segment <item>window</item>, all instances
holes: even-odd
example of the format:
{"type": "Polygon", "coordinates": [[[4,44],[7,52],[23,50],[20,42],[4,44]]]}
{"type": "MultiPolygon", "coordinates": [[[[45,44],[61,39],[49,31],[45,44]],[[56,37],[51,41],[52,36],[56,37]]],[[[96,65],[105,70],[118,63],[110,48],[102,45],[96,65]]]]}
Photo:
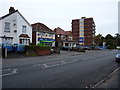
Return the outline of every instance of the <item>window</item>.
{"type": "Polygon", "coordinates": [[[80,32],[84,32],[84,30],[80,30],[80,32]]]}
{"type": "Polygon", "coordinates": [[[85,33],[80,33],[81,36],[85,35],[83,34],[85,33]]]}
{"type": "Polygon", "coordinates": [[[84,23],[82,22],[80,22],[80,25],[84,25],[84,23]]]}
{"type": "Polygon", "coordinates": [[[65,35],[61,35],[61,39],[66,39],[66,36],[65,35]]]}
{"type": "Polygon", "coordinates": [[[40,36],[45,36],[45,32],[40,32],[40,36]]]}
{"type": "Polygon", "coordinates": [[[5,22],[5,28],[4,32],[10,32],[10,23],[9,22],[5,22]]]}
{"type": "Polygon", "coordinates": [[[84,26],[80,26],[80,28],[84,28],[84,26]]]}
{"type": "Polygon", "coordinates": [[[50,32],[49,37],[53,37],[53,34],[51,33],[50,32]]]}
{"type": "Polygon", "coordinates": [[[69,36],[69,40],[72,40],[72,38],[73,37],[69,36]]]}
{"type": "Polygon", "coordinates": [[[22,44],[29,45],[29,39],[20,39],[20,44],[22,44]]]}
{"type": "Polygon", "coordinates": [[[24,24],[22,27],[22,33],[26,33],[26,30],[27,28],[24,24]]]}

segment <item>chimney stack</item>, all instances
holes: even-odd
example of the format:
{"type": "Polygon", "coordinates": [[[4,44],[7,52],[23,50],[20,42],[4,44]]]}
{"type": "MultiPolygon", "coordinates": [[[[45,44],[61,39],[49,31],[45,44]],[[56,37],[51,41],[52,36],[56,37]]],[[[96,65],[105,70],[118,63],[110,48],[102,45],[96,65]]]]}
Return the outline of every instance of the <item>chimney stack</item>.
{"type": "Polygon", "coordinates": [[[10,7],[9,12],[10,13],[16,12],[15,11],[14,7],[10,7]]]}

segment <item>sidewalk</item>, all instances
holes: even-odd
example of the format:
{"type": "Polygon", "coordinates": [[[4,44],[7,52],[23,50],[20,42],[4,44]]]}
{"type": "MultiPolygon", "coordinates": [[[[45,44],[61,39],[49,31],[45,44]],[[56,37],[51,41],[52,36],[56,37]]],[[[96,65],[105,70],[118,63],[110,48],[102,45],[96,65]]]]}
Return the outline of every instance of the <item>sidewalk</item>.
{"type": "Polygon", "coordinates": [[[119,69],[112,73],[105,79],[97,85],[95,85],[97,86],[93,88],[118,88],[118,90],[120,90],[120,67],[119,69]]]}
{"type": "Polygon", "coordinates": [[[5,59],[10,59],[21,58],[34,57],[48,57],[61,56],[66,56],[71,55],[69,56],[81,55],[87,53],[85,54],[90,53],[94,53],[100,51],[105,51],[103,50],[86,50],[86,52],[82,52],[70,51],[65,51],[61,50],[60,53],[61,54],[54,53],[49,55],[39,56],[35,55],[37,56],[26,56],[25,53],[13,53],[13,52],[8,54],[8,57],[6,58],[2,58],[5,59]]]}
{"type": "MultiPolygon", "coordinates": [[[[61,49],[60,54],[55,53],[48,55],[40,56],[43,57],[47,57],[58,56],[59,55],[60,56],[65,55],[63,56],[70,55],[76,55],[81,54],[81,52],[67,51],[62,51],[61,49]]],[[[9,53],[7,58],[2,58],[5,59],[10,59],[15,58],[19,58],[32,57],[41,57],[39,56],[26,56],[25,53],[17,53],[11,52],[13,53],[9,53]]]]}

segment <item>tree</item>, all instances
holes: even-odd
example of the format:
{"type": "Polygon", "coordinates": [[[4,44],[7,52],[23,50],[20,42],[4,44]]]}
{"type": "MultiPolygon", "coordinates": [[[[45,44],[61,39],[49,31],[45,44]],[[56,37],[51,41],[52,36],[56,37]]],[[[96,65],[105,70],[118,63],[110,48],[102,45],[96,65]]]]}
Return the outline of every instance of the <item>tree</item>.
{"type": "Polygon", "coordinates": [[[116,41],[116,46],[120,46],[120,34],[118,33],[114,34],[117,36],[114,37],[116,41]]]}
{"type": "Polygon", "coordinates": [[[111,34],[107,34],[105,38],[106,45],[107,45],[109,49],[113,49],[116,48],[116,40],[111,34]]]}
{"type": "Polygon", "coordinates": [[[94,39],[95,45],[100,46],[104,45],[103,44],[104,38],[102,35],[102,34],[98,34],[98,35],[94,37],[94,39]]]}

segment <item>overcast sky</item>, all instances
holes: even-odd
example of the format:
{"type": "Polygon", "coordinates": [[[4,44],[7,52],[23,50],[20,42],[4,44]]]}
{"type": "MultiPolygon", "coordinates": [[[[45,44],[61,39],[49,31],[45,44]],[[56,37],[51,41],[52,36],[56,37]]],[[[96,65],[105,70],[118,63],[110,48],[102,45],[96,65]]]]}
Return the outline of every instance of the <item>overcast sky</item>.
{"type": "Polygon", "coordinates": [[[82,17],[93,17],[94,21],[96,25],[96,35],[100,33],[101,34],[104,36],[108,34],[112,34],[114,36],[118,31],[118,1],[120,0],[0,0],[0,6],[3,8],[0,8],[0,16],[2,16],[8,13],[9,7],[12,6],[16,9],[18,9],[25,18],[32,24],[38,22],[44,23],[46,25],[50,28],[53,29],[57,27],[60,27],[66,31],[71,30],[71,25],[72,19],[78,19],[82,17]]]}

